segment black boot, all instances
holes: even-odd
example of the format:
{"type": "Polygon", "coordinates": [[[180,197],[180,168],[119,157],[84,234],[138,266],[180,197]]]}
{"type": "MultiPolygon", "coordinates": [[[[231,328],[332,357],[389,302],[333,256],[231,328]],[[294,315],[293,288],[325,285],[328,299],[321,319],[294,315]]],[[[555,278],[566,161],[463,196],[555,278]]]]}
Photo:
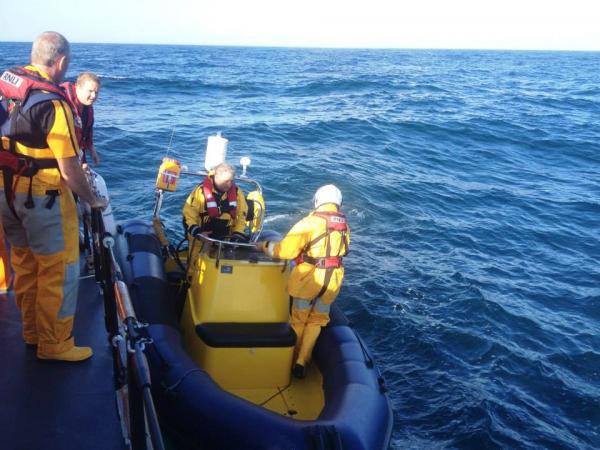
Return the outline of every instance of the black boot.
{"type": "Polygon", "coordinates": [[[305,378],[306,374],[306,370],[304,365],[297,363],[295,363],[292,369],[292,373],[295,378],[301,379],[305,378]]]}

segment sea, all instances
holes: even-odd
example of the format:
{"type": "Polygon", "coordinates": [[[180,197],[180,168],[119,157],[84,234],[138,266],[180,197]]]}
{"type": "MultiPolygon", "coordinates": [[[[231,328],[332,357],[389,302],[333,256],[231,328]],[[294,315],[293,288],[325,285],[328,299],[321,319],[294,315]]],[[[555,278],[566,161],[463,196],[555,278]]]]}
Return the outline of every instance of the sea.
{"type": "MultiPolygon", "coordinates": [[[[351,251],[346,260],[346,278],[337,301],[373,353],[386,382],[394,413],[391,449],[599,449],[600,440],[600,52],[265,48],[200,46],[73,44],[68,80],[85,70],[99,74],[103,86],[95,108],[95,144],[102,161],[96,168],[107,183],[116,220],[151,217],[157,171],[163,156],[175,157],[191,172],[203,169],[207,138],[220,132],[229,141],[227,159],[238,167],[241,156],[252,158],[247,174],[262,184],[267,206],[267,228],[283,233],[310,211],[312,195],[319,186],[332,183],[340,188],[352,233],[351,251]]],[[[182,238],[181,207],[198,177],[181,177],[177,192],[166,194],[162,214],[171,241],[182,238]]],[[[4,68],[29,62],[30,43],[1,42],[0,66],[4,68]]]]}

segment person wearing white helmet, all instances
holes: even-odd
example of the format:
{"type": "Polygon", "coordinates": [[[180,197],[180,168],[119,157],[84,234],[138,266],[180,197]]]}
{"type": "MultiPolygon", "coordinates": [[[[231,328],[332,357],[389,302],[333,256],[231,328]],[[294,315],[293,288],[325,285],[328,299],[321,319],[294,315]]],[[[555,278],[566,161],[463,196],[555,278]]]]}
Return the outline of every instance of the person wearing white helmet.
{"type": "Polygon", "coordinates": [[[269,256],[281,259],[295,260],[296,264],[291,273],[288,283],[288,292],[292,299],[291,324],[297,336],[294,356],[293,375],[300,379],[305,376],[306,366],[310,361],[313,349],[322,327],[329,323],[329,313],[331,305],[338,295],[344,275],[343,258],[349,251],[350,234],[345,215],[340,212],[342,201],[342,194],[336,186],[330,184],[320,187],[316,192],[313,199],[315,210],[297,223],[292,228],[280,242],[266,241],[257,243],[257,248],[269,256]]]}

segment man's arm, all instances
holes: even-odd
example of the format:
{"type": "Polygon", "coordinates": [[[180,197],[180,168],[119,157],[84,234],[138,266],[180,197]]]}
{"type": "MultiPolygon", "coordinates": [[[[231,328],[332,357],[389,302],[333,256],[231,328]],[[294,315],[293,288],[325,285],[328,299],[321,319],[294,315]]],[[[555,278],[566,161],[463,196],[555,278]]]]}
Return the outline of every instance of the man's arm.
{"type": "Polygon", "coordinates": [[[242,189],[238,188],[237,195],[237,209],[235,218],[233,218],[232,233],[235,232],[243,234],[245,230],[246,226],[246,219],[248,211],[248,206],[242,189]]]}
{"type": "Polygon", "coordinates": [[[47,141],[49,147],[57,161],[60,173],[67,186],[84,201],[94,208],[102,208],[107,206],[107,201],[96,197],[91,188],[79,161],[77,143],[75,139],[75,133],[71,108],[62,100],[53,100],[52,102],[54,109],[53,119],[51,127],[48,132],[47,141]]]}
{"type": "Polygon", "coordinates": [[[88,112],[89,118],[88,123],[83,124],[84,128],[83,133],[83,140],[82,145],[83,149],[87,149],[95,167],[100,163],[100,158],[96,151],[93,140],[94,114],[93,104],[88,107],[88,112]]]}
{"type": "Polygon", "coordinates": [[[310,240],[310,233],[313,226],[309,218],[308,217],[298,221],[280,242],[267,241],[264,243],[259,243],[258,248],[271,257],[290,260],[296,258],[304,248],[310,240]]]}
{"type": "Polygon", "coordinates": [[[204,208],[204,198],[201,185],[198,185],[189,195],[183,208],[182,212],[186,229],[187,232],[193,234],[201,225],[200,215],[204,208]]]}
{"type": "Polygon", "coordinates": [[[57,159],[58,164],[61,175],[68,187],[84,201],[88,203],[93,208],[103,208],[107,206],[107,200],[98,198],[92,191],[86,176],[77,157],[73,156],[74,157],[62,158],[57,159]]]}
{"type": "Polygon", "coordinates": [[[98,165],[100,162],[100,158],[93,145],[92,143],[92,145],[89,149],[89,152],[93,162],[94,166],[98,166],[98,165]]]}

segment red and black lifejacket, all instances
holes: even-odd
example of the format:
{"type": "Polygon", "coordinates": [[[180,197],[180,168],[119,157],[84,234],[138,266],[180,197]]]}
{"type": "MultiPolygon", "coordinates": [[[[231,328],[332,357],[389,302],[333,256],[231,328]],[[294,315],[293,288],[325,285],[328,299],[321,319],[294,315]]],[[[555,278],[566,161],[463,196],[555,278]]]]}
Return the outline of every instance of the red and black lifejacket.
{"type": "Polygon", "coordinates": [[[343,266],[343,257],[347,255],[348,251],[348,242],[347,233],[348,229],[346,217],[342,212],[315,211],[312,216],[322,217],[326,222],[326,227],[324,232],[309,242],[300,254],[295,260],[297,264],[304,263],[308,263],[313,265],[318,268],[327,269],[333,269],[343,266]],[[326,238],[326,253],[324,257],[312,257],[308,255],[308,251],[318,242],[326,238]],[[341,233],[340,242],[340,247],[336,250],[331,249],[330,238],[331,234],[336,232],[341,233]]]}
{"type": "Polygon", "coordinates": [[[64,90],[67,99],[73,111],[76,135],[79,146],[82,151],[91,148],[92,144],[92,132],[94,120],[94,114],[93,107],[91,106],[82,105],[76,95],[76,83],[67,82],[60,85],[64,90]],[[87,114],[83,115],[83,109],[87,107],[87,114]]]}
{"type": "Polygon", "coordinates": [[[16,140],[19,130],[19,118],[34,106],[46,101],[59,100],[66,100],[64,92],[58,85],[49,80],[45,79],[35,72],[21,67],[17,67],[4,71],[0,77],[0,136],[7,138],[9,143],[9,149],[2,148],[0,152],[0,170],[2,170],[4,181],[4,189],[7,202],[14,214],[13,202],[14,198],[13,187],[13,176],[24,176],[30,178],[28,198],[24,206],[33,209],[33,202],[31,192],[32,184],[31,179],[40,169],[53,168],[58,168],[58,162],[55,158],[41,159],[19,154],[16,151],[16,140]]]}
{"type": "Polygon", "coordinates": [[[0,77],[0,94],[4,98],[25,103],[29,100],[30,95],[37,91],[46,91],[53,94],[52,99],[61,99],[66,100],[65,94],[62,88],[52,81],[44,78],[36,72],[22,67],[16,67],[6,70],[0,77]]]}
{"type": "Polygon", "coordinates": [[[207,176],[202,183],[203,194],[205,199],[205,204],[206,212],[210,218],[218,218],[225,212],[229,213],[233,220],[236,218],[237,212],[237,195],[238,189],[234,182],[227,193],[227,198],[225,206],[222,204],[219,199],[215,198],[214,191],[213,193],[214,187],[212,177],[207,176]]]}
{"type": "Polygon", "coordinates": [[[326,292],[335,269],[343,267],[343,257],[347,255],[349,246],[347,233],[348,229],[346,217],[343,213],[338,212],[320,211],[314,211],[313,216],[322,217],[326,222],[326,228],[324,232],[309,242],[301,253],[295,260],[296,264],[307,263],[311,264],[320,269],[325,269],[325,273],[322,287],[313,300],[314,301],[320,297],[326,292]],[[326,239],[326,253],[324,257],[311,257],[307,253],[314,245],[322,239],[326,239]],[[333,233],[341,233],[340,240],[340,247],[336,250],[331,249],[331,240],[330,238],[333,233]]]}

